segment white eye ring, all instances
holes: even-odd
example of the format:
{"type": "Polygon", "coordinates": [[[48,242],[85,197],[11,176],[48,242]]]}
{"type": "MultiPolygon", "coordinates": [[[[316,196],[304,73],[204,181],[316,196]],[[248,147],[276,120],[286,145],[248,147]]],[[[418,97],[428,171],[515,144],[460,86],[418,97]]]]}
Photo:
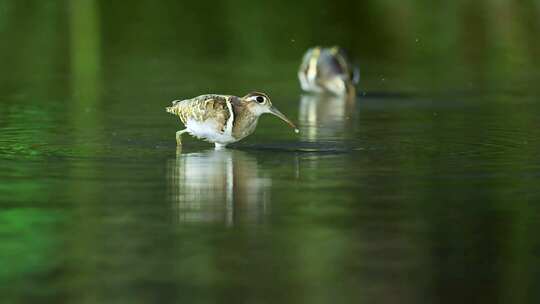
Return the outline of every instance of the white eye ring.
{"type": "Polygon", "coordinates": [[[257,96],[252,96],[247,100],[258,102],[256,103],[262,104],[266,102],[267,100],[268,99],[264,96],[260,95],[255,95],[257,96]]]}

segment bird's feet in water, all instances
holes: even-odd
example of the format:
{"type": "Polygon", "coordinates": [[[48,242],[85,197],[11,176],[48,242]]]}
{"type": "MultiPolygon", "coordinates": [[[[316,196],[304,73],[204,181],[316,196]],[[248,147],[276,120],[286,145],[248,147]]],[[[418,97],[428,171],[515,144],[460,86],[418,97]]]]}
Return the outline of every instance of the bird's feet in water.
{"type": "Polygon", "coordinates": [[[181,138],[182,134],[186,132],[187,130],[185,129],[183,130],[177,131],[176,134],[176,140],[177,146],[181,146],[182,145],[181,138]]]}
{"type": "Polygon", "coordinates": [[[216,141],[215,145],[215,149],[218,150],[224,149],[226,146],[226,144],[217,143],[216,141]]]}

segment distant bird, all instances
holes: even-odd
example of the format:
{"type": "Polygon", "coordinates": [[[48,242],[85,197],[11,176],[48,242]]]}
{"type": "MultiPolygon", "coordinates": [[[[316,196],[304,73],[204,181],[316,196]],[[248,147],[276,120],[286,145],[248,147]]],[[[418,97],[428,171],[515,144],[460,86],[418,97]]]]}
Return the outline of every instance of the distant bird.
{"type": "Polygon", "coordinates": [[[181,145],[181,137],[183,133],[188,133],[198,138],[214,143],[217,149],[224,147],[228,144],[239,141],[254,132],[259,118],[263,113],[270,113],[280,118],[294,128],[296,133],[299,132],[295,125],[283,114],[273,106],[267,94],[258,92],[252,92],[243,97],[227,95],[208,94],[185,100],[176,100],[172,102],[172,106],[166,108],[167,112],[178,116],[186,128],[177,132],[176,137],[177,145],[181,145]]]}
{"type": "Polygon", "coordinates": [[[298,72],[298,76],[303,90],[308,92],[323,93],[330,93],[339,96],[352,96],[356,94],[355,86],[359,81],[359,72],[357,67],[352,64],[345,52],[342,48],[335,46],[328,48],[324,48],[318,46],[308,49],[304,56],[298,72]]]}

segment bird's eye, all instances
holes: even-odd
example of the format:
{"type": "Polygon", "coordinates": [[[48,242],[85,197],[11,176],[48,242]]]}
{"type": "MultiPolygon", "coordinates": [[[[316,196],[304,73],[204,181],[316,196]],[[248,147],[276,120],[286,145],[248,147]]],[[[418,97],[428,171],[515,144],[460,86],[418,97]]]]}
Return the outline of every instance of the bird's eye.
{"type": "Polygon", "coordinates": [[[257,96],[256,99],[257,102],[260,103],[264,103],[265,99],[263,96],[257,96]]]}

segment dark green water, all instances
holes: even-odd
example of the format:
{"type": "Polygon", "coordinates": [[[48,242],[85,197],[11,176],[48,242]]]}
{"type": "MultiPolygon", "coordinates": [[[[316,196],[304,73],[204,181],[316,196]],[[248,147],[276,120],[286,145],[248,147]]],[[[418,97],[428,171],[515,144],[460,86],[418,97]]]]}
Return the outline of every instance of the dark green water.
{"type": "Polygon", "coordinates": [[[538,64],[539,45],[533,34],[538,28],[536,3],[506,6],[490,0],[474,5],[462,0],[442,7],[426,7],[421,1],[387,6],[378,1],[336,3],[350,10],[344,11],[322,1],[290,4],[239,2],[212,5],[139,1],[132,5],[101,1],[0,1],[0,60],[0,303],[537,303],[540,299],[540,172],[540,100],[538,64]],[[171,100],[207,93],[244,94],[254,89],[268,92],[276,106],[301,127],[298,135],[276,118],[263,116],[254,135],[224,151],[186,136],[183,150],[176,151],[174,135],[181,125],[163,109],[171,100]],[[338,43],[347,47],[362,67],[361,95],[350,108],[339,101],[301,95],[295,73],[304,49],[318,43],[338,43]]]}

